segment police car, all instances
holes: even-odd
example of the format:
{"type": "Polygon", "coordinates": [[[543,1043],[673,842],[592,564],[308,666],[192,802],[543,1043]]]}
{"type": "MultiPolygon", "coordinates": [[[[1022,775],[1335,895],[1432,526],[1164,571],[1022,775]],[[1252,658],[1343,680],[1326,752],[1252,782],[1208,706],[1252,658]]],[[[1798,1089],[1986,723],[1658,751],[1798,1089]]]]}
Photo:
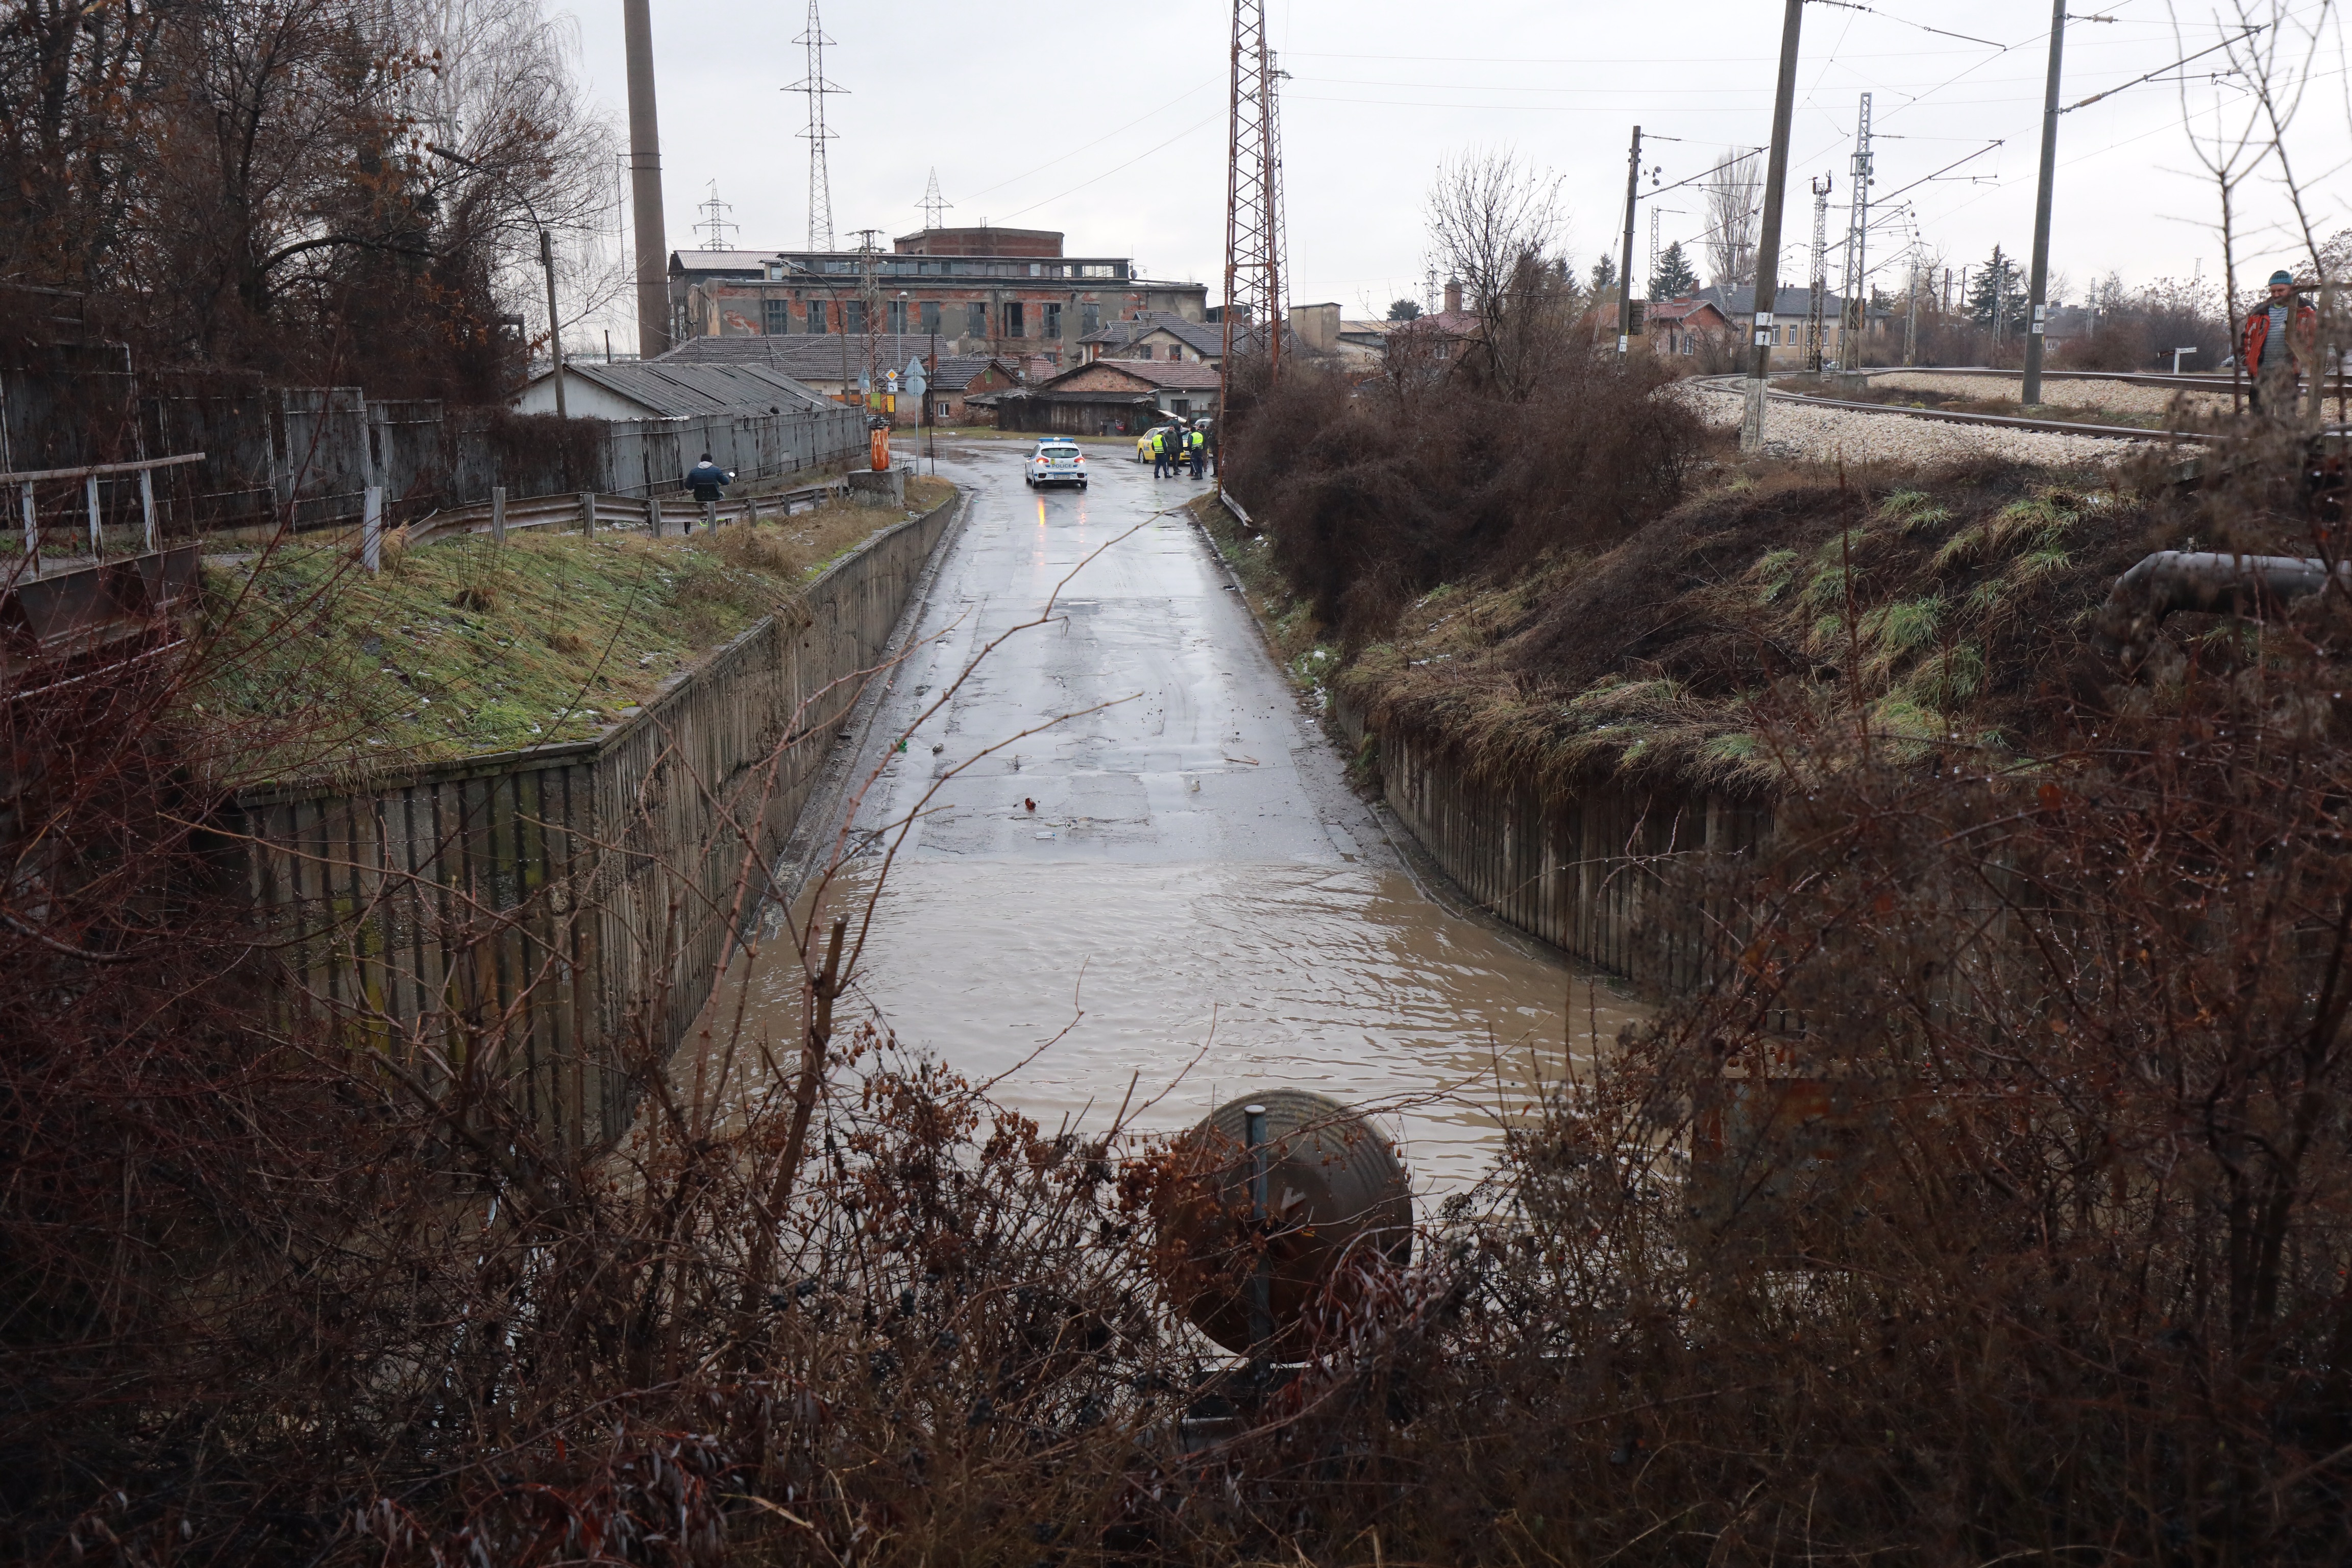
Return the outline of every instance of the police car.
{"type": "Polygon", "coordinates": [[[1024,481],[1033,488],[1052,484],[1073,484],[1083,489],[1088,485],[1083,453],[1075,441],[1049,439],[1038,441],[1028,462],[1024,481]]]}

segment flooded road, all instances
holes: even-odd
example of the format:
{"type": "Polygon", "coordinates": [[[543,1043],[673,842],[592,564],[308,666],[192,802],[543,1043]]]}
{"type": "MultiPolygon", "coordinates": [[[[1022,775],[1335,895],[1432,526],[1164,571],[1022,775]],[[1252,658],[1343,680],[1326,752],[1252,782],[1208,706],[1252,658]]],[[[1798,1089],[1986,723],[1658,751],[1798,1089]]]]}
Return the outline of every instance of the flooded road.
{"type": "MultiPolygon", "coordinates": [[[[1484,919],[1459,919],[1425,895],[1282,675],[1203,537],[1172,509],[1207,488],[1126,461],[1129,445],[1087,444],[1090,490],[1032,493],[1022,482],[1023,441],[941,451],[938,471],[968,489],[969,516],[943,562],[916,632],[928,640],[899,668],[869,728],[855,777],[884,768],[855,819],[862,852],[834,888],[834,909],[860,909],[880,876],[880,847],[898,841],[853,994],[898,1035],[976,1081],[1005,1074],[996,1096],[1044,1122],[1106,1125],[1133,1081],[1143,1128],[1187,1127],[1222,1100],[1262,1087],[1305,1087],[1379,1109],[1423,1191],[1464,1185],[1491,1157],[1497,1115],[1619,1031],[1633,1009],[1529,941],[1484,919]],[[1067,583],[1050,622],[1014,633],[982,661],[939,712],[896,742],[990,642],[1029,619],[1088,553],[1118,539],[1067,583]]],[[[797,1040],[798,983],[785,962],[751,980],[754,1027],[779,1044],[797,1040]]]]}

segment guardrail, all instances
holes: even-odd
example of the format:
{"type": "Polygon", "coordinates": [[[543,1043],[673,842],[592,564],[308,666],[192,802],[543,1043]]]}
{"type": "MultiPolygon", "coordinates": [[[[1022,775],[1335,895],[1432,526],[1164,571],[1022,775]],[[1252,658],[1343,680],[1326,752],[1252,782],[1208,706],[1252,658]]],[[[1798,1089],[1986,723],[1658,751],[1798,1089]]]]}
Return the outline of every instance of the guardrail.
{"type": "MultiPolygon", "coordinates": [[[[643,498],[588,492],[508,500],[496,491],[490,501],[434,513],[407,526],[411,545],[461,534],[488,534],[501,539],[510,530],[550,528],[584,531],[644,529],[658,537],[673,522],[683,531],[707,517],[703,503],[680,496],[643,498]]],[[[742,497],[715,503],[716,521],[752,523],[789,516],[795,508],[818,504],[847,493],[846,480],[835,479],[766,495],[742,497]]]]}

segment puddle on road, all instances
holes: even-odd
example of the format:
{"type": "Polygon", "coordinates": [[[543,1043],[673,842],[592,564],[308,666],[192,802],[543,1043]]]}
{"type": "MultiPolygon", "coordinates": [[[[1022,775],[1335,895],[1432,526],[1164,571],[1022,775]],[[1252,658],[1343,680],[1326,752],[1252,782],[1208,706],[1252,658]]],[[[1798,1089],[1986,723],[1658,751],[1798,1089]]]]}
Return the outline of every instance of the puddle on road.
{"type": "MultiPolygon", "coordinates": [[[[1158,1102],[1129,1124],[1153,1131],[1190,1126],[1216,1103],[1262,1086],[1314,1089],[1349,1102],[1395,1108],[1382,1117],[1423,1192],[1449,1191],[1472,1183],[1493,1159],[1498,1120],[1527,1101],[1536,1075],[1556,1082],[1573,1053],[1579,1069],[1642,1010],[1528,943],[1481,923],[1453,919],[1396,873],[1310,864],[955,863],[925,858],[898,865],[879,902],[853,999],[880,1015],[903,1044],[929,1051],[974,1082],[1009,1072],[995,1097],[1053,1128],[1065,1121],[1105,1126],[1137,1074],[1136,1098],[1158,1102]]],[[[798,1039],[798,986],[788,957],[753,978],[748,1019],[751,1032],[779,1045],[798,1039]]],[[[861,907],[877,869],[861,860],[835,885],[836,908],[861,907]]],[[[736,1001],[732,987],[714,1002],[721,1018],[736,1001]]]]}

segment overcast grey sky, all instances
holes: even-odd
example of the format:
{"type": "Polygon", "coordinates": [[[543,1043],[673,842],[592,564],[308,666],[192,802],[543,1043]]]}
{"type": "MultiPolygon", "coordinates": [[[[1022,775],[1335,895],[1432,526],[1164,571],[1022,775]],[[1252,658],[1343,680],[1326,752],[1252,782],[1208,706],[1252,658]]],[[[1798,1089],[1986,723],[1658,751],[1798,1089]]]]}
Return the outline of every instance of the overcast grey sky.
{"type": "MultiPolygon", "coordinates": [[[[1657,137],[1647,158],[1670,184],[1767,136],[1781,7],[1763,0],[1685,0],[1670,8],[1501,0],[1436,5],[1390,0],[1270,0],[1270,26],[1290,77],[1283,101],[1293,300],[1338,299],[1353,313],[1419,290],[1425,250],[1420,207],[1439,159],[1470,148],[1507,146],[1559,175],[1580,266],[1616,244],[1630,127],[1657,137]]],[[[833,223],[842,244],[860,226],[909,233],[934,166],[953,222],[1061,228],[1072,251],[1134,256],[1154,275],[1218,282],[1221,264],[1228,11],[1218,0],[1164,0],[1148,6],[1000,8],[927,0],[828,0],[826,74],[848,91],[830,100],[833,223]]],[[[1874,94],[1881,200],[1998,137],[2003,145],[1906,194],[1927,243],[1956,266],[2029,246],[2050,5],[2041,0],[1872,0],[1871,10],[1817,3],[1807,9],[1786,229],[1789,277],[1811,232],[1805,181],[1830,173],[1843,208],[1858,93],[1874,94]]],[[[807,227],[804,99],[782,90],[803,76],[799,0],[655,0],[654,21],[670,247],[693,245],[698,205],[715,181],[746,246],[801,245],[807,227]]],[[[2200,184],[2183,131],[2183,87],[2167,81],[2135,88],[2062,118],[2053,262],[2079,289],[2111,268],[2134,283],[2220,268],[2210,184],[2200,184]]],[[[2177,35],[2162,0],[2114,0],[2068,31],[2065,102],[2159,68],[2221,37],[2210,10],[2177,35]]],[[[2346,63],[2333,37],[2316,64],[2296,132],[2297,174],[2338,193],[2347,139],[2346,63]]],[[[590,90],[619,118],[625,103],[619,0],[575,5],[590,90]]],[[[2284,199],[2268,186],[2252,194],[2242,271],[2267,271],[2288,247],[2284,199]]],[[[2187,68],[2190,110],[2206,126],[2244,94],[2203,79],[2218,55],[2187,68]]],[[[1659,197],[1664,238],[1690,238],[1703,227],[1696,189],[1659,197]]],[[[2349,221],[2333,193],[2323,200],[2326,230],[2349,221]]],[[[1646,266],[1646,211],[1635,251],[1646,266]]]]}

